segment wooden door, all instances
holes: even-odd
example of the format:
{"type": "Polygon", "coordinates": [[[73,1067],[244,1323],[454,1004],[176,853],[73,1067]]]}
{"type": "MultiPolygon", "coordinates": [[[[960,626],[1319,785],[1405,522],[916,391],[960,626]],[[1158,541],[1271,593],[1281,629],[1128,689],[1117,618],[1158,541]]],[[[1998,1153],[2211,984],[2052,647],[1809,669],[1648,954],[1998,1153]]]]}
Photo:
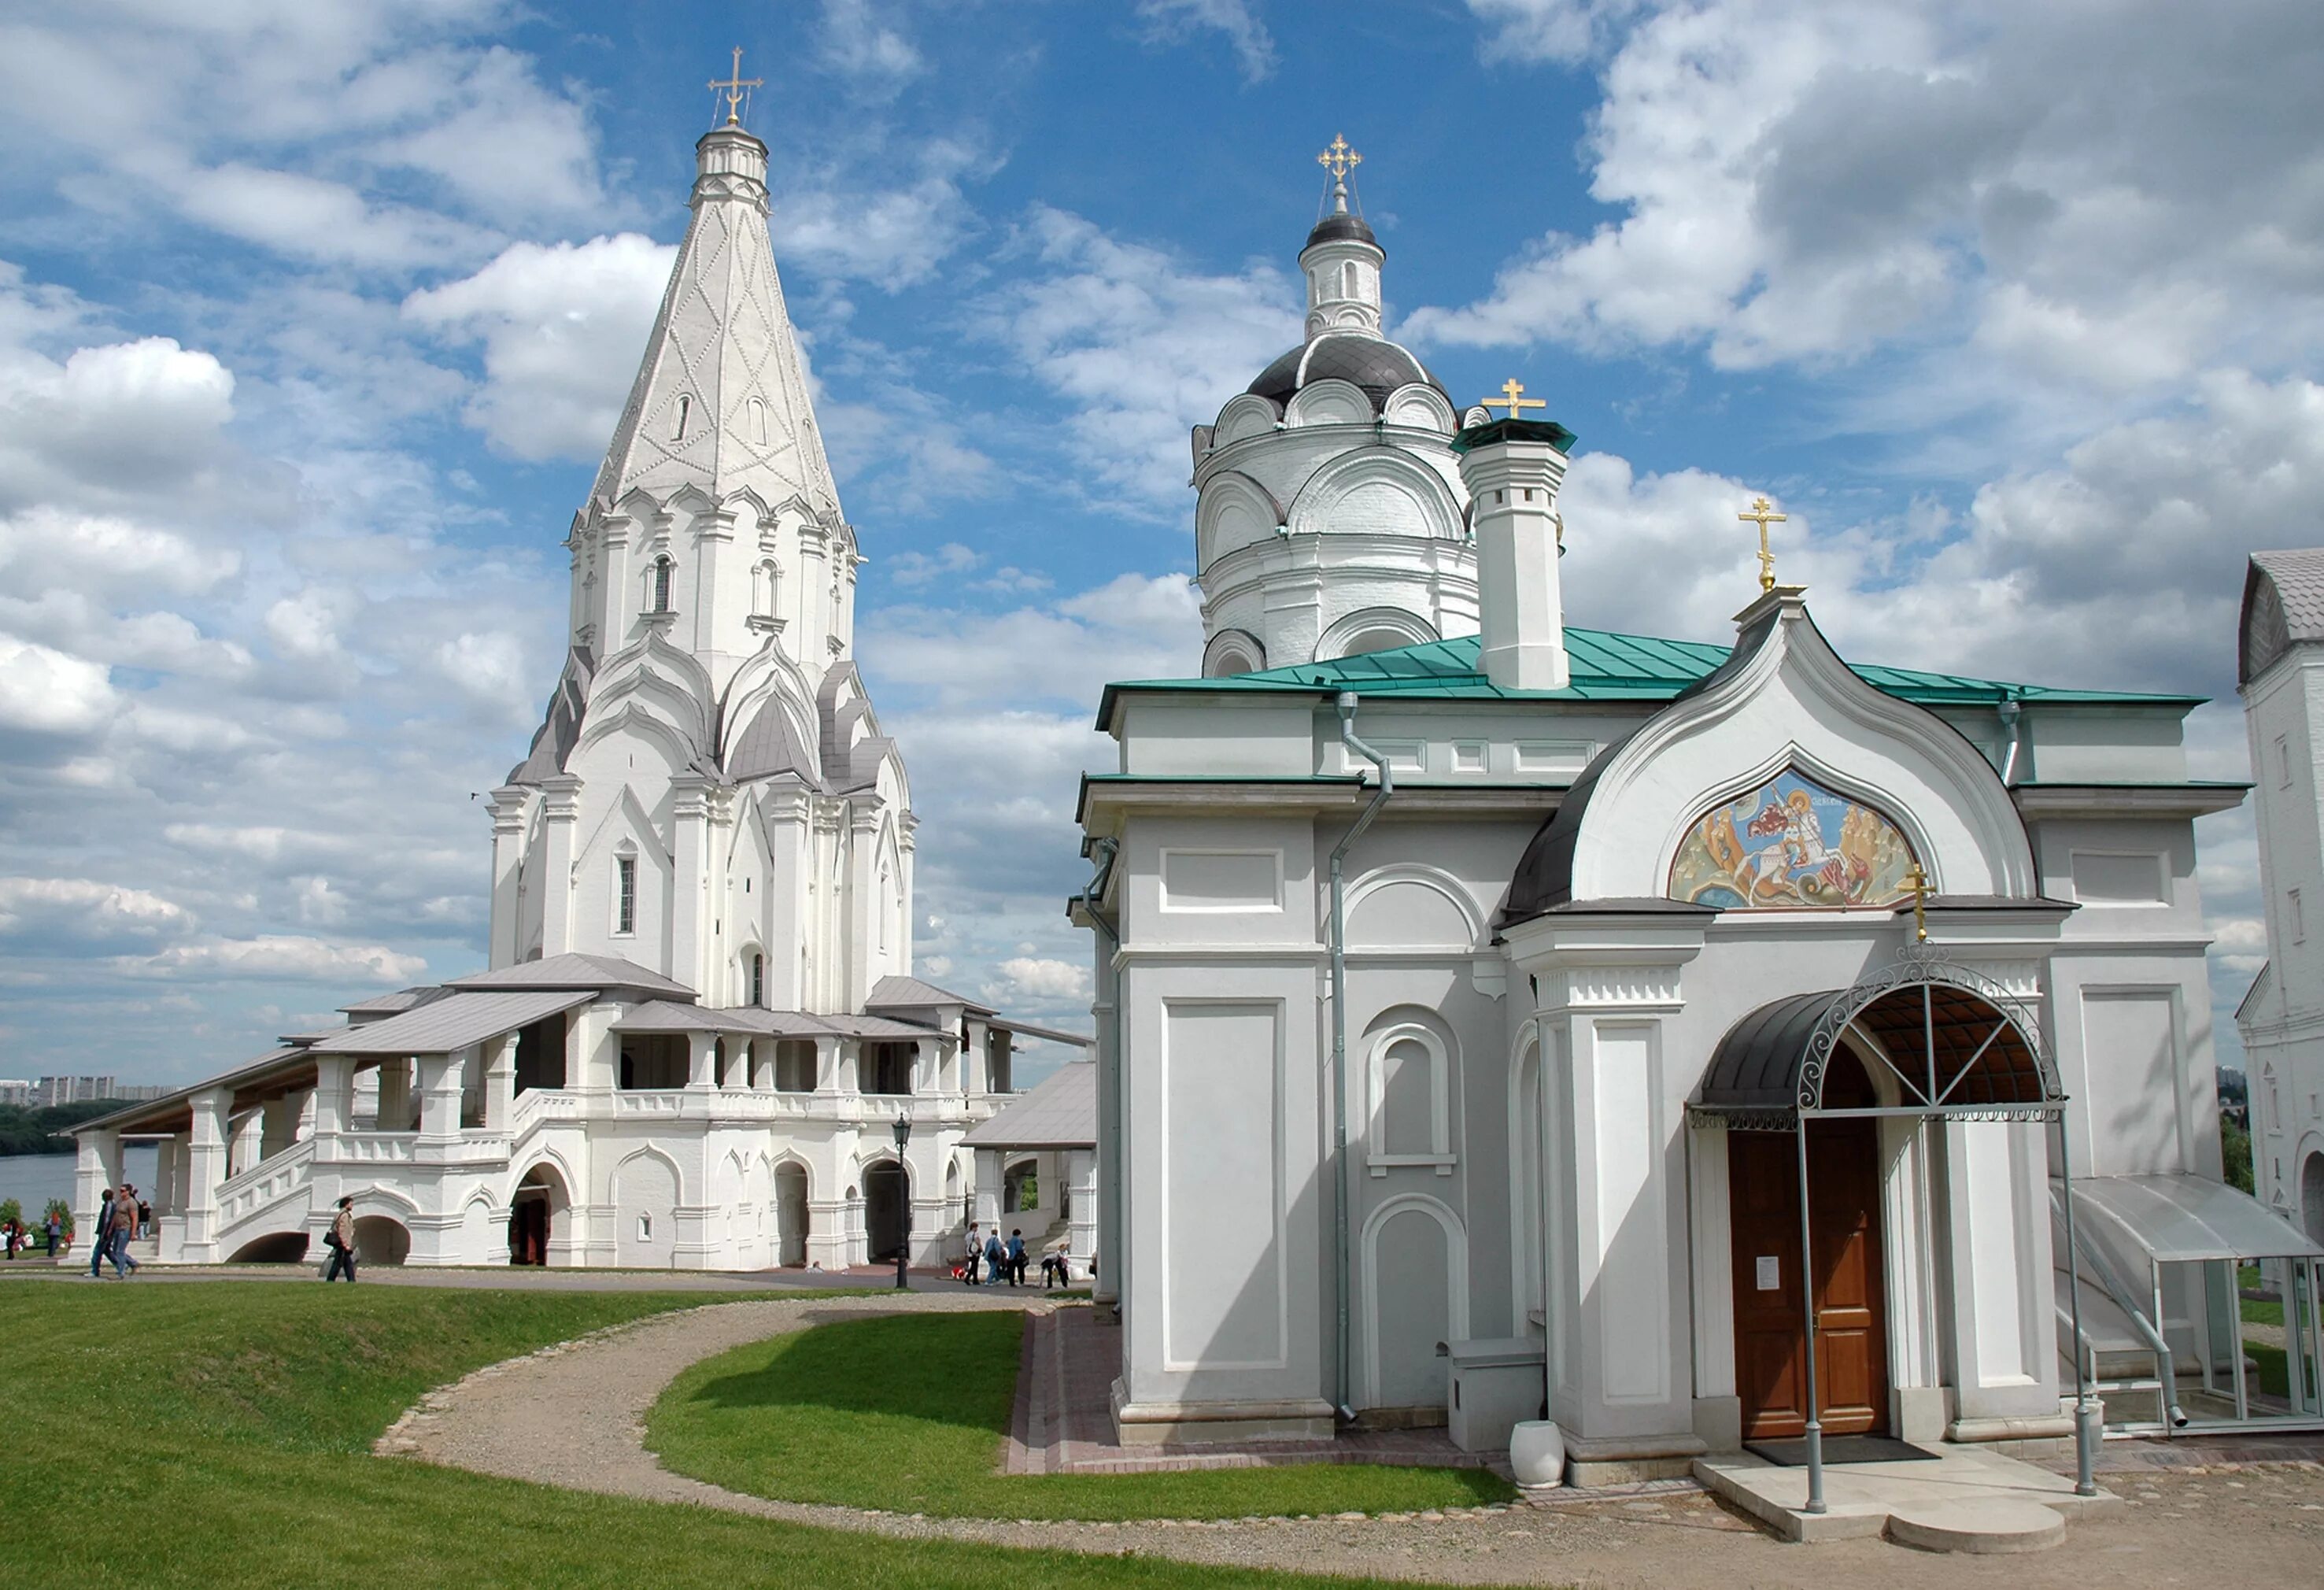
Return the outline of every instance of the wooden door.
{"type": "MultiPolygon", "coordinates": [[[[1827,1435],[1886,1431],[1888,1400],[1877,1133],[1874,1121],[1812,1123],[1809,1135],[1809,1175],[1812,1238],[1815,1256],[1819,1418],[1827,1435]]],[[[1730,1132],[1729,1141],[1737,1377],[1746,1439],[1794,1438],[1804,1432],[1797,1148],[1790,1133],[1730,1132]]]]}

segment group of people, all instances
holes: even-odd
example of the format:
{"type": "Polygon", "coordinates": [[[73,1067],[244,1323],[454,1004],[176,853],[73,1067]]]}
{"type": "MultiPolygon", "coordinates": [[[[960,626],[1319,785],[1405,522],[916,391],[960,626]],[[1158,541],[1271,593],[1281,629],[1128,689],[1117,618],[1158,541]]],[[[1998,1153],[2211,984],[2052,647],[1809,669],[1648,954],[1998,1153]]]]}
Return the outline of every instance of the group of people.
{"type": "MultiPolygon", "coordinates": [[[[12,1261],[32,1245],[36,1234],[20,1219],[10,1219],[0,1233],[5,1237],[6,1258],[12,1261]]],[[[45,1240],[45,1254],[53,1261],[64,1243],[65,1228],[62,1217],[51,1208],[37,1234],[45,1240]]]]}
{"type": "MultiPolygon", "coordinates": [[[[1004,1242],[997,1225],[988,1234],[980,1234],[980,1224],[972,1221],[967,1227],[963,1262],[954,1269],[954,1275],[967,1285],[1008,1283],[1012,1288],[1025,1283],[1028,1257],[1020,1228],[1012,1228],[1004,1242]]],[[[1044,1254],[1041,1262],[1045,1290],[1068,1283],[1070,1278],[1063,1252],[1044,1254]]]]}
{"type": "Polygon", "coordinates": [[[109,1188],[103,1191],[95,1224],[91,1251],[90,1279],[102,1279],[104,1262],[108,1259],[113,1262],[116,1280],[133,1277],[141,1266],[128,1248],[152,1224],[151,1205],[139,1197],[134,1185],[124,1182],[116,1189],[109,1188]]]}

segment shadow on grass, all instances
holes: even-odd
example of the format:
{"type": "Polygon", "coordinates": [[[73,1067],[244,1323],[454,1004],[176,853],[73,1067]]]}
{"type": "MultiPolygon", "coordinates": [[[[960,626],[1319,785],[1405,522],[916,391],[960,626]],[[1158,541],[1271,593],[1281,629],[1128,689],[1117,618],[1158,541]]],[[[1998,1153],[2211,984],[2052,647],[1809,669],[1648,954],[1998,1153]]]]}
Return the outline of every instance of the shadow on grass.
{"type": "Polygon", "coordinates": [[[688,1391],[687,1400],[724,1410],[807,1408],[914,1419],[1005,1436],[1010,1428],[1024,1316],[1010,1312],[983,1315],[901,1315],[819,1326],[779,1340],[770,1362],[756,1371],[709,1379],[688,1391]]]}

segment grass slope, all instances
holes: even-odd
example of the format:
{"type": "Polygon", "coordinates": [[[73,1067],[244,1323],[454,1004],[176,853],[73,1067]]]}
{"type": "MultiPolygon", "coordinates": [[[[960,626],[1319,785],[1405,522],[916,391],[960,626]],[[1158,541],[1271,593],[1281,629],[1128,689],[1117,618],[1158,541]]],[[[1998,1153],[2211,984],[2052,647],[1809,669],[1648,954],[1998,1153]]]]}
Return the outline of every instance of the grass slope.
{"type": "Polygon", "coordinates": [[[1135,1474],[1002,1475],[994,1472],[1010,1417],[1019,1357],[1021,1317],[1006,1313],[901,1316],[827,1325],[741,1347],[691,1366],[667,1391],[649,1417],[648,1443],[669,1468],[739,1491],[768,1497],[949,1516],[1093,1520],[1404,1511],[1504,1501],[1515,1493],[1489,1471],[1331,1465],[1135,1474]]]}
{"type": "Polygon", "coordinates": [[[1314,1583],[1159,1562],[893,1541],[804,1529],[700,1510],[574,1493],[367,1455],[370,1441],[423,1391],[488,1363],[607,1325],[705,1300],[699,1296],[469,1291],[257,1282],[154,1285],[23,1281],[0,1284],[0,1340],[10,1345],[9,1375],[0,1380],[0,1488],[11,1525],[0,1551],[0,1584],[18,1587],[413,1586],[504,1587],[964,1586],[975,1590],[1212,1590],[1225,1585],[1314,1583]]]}

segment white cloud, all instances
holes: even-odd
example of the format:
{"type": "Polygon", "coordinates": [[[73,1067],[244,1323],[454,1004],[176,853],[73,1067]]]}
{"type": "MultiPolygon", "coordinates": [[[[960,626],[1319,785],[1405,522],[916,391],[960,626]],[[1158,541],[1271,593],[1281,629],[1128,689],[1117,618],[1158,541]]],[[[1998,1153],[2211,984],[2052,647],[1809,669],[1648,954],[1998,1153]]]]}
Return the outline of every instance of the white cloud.
{"type": "Polygon", "coordinates": [[[897,555],[889,561],[889,577],[898,586],[915,587],[925,585],[946,576],[962,574],[977,567],[982,561],[980,555],[965,546],[953,541],[940,546],[932,555],[909,550],[897,555]]]}
{"type": "Polygon", "coordinates": [[[195,918],[180,905],[150,892],[88,878],[0,877],[0,937],[16,940],[19,953],[50,954],[63,944],[107,948],[173,939],[192,929],[195,918]]]}
{"type": "Polygon", "coordinates": [[[168,949],[152,957],[118,963],[124,974],[141,976],[318,981],[349,980],[370,983],[397,984],[411,982],[426,972],[426,959],[381,946],[336,943],[309,936],[269,934],[247,938],[213,938],[168,949]]]}
{"type": "Polygon", "coordinates": [[[1019,956],[1000,962],[994,968],[999,979],[982,985],[983,997],[995,1002],[1038,1000],[1045,1003],[1090,998],[1093,976],[1089,965],[1050,958],[1019,956]]]}
{"type": "Polygon", "coordinates": [[[113,718],[120,704],[106,667],[0,633],[0,726],[45,735],[80,737],[95,733],[113,718]]]}
{"type": "Polygon", "coordinates": [[[918,51],[896,30],[882,23],[870,0],[823,0],[818,55],[826,66],[854,81],[859,88],[882,97],[894,95],[904,83],[926,71],[926,63],[918,51]]]}
{"type": "Polygon", "coordinates": [[[1037,267],[1028,280],[1001,290],[990,306],[986,328],[1067,404],[1076,476],[1119,494],[1121,505],[1148,516],[1178,518],[1189,511],[1190,427],[1214,418],[1221,404],[1301,334],[1298,290],[1273,264],[1256,261],[1231,276],[1194,272],[1161,250],[1119,241],[1082,217],[1045,207],[1031,212],[1021,241],[1037,267]]]}
{"type": "Polygon", "coordinates": [[[406,319],[454,338],[483,342],[484,382],[466,409],[466,417],[498,449],[524,459],[592,458],[601,455],[616,424],[677,251],[632,232],[572,244],[515,243],[471,276],[412,294],[402,305],[406,319]]]}
{"type": "Polygon", "coordinates": [[[1569,64],[1582,60],[1604,44],[1609,26],[1638,12],[1647,0],[1468,0],[1469,10],[1491,29],[1480,49],[1486,61],[1554,62],[1569,64]]]}
{"type": "Polygon", "coordinates": [[[2031,8],[1988,0],[1800,8],[1758,0],[1635,7],[1479,2],[1499,55],[1576,60],[1601,31],[1618,41],[1598,68],[1603,94],[1585,143],[1592,198],[1618,213],[1583,237],[1552,233],[1501,271],[1491,292],[1464,309],[1421,310],[1407,324],[1411,336],[1444,344],[1509,346],[1559,339],[1605,351],[1667,344],[1701,347],[1721,366],[1844,357],[1959,322],[1982,326],[1988,396],[2025,377],[2102,392],[2174,381],[2224,357],[2282,365],[2324,344],[2315,286],[2324,276],[2324,217],[2296,197],[2313,185],[2315,141],[2324,121],[2303,66],[2313,18],[2301,0],[2246,6],[2236,29],[2190,32],[2160,0],[2031,8]]]}
{"type": "Polygon", "coordinates": [[[956,179],[966,160],[965,152],[938,143],[926,155],[936,168],[899,188],[867,187],[834,170],[786,172],[770,199],[770,229],[778,258],[785,271],[800,270],[825,278],[864,281],[890,291],[928,279],[965,236],[973,217],[956,179]]]}
{"type": "Polygon", "coordinates": [[[1137,12],[1151,40],[1176,42],[1205,32],[1220,34],[1233,51],[1240,74],[1247,84],[1259,83],[1273,75],[1277,63],[1277,50],[1271,34],[1256,13],[1252,0],[1138,0],[1137,12]]]}
{"type": "MultiPolygon", "coordinates": [[[[17,343],[0,353],[0,511],[18,511],[37,504],[72,504],[105,511],[129,504],[177,504],[233,466],[239,454],[224,435],[233,414],[234,378],[214,356],[157,337],[78,348],[59,364],[17,343]]],[[[0,276],[0,300],[26,300],[13,279],[0,276]]]]}

